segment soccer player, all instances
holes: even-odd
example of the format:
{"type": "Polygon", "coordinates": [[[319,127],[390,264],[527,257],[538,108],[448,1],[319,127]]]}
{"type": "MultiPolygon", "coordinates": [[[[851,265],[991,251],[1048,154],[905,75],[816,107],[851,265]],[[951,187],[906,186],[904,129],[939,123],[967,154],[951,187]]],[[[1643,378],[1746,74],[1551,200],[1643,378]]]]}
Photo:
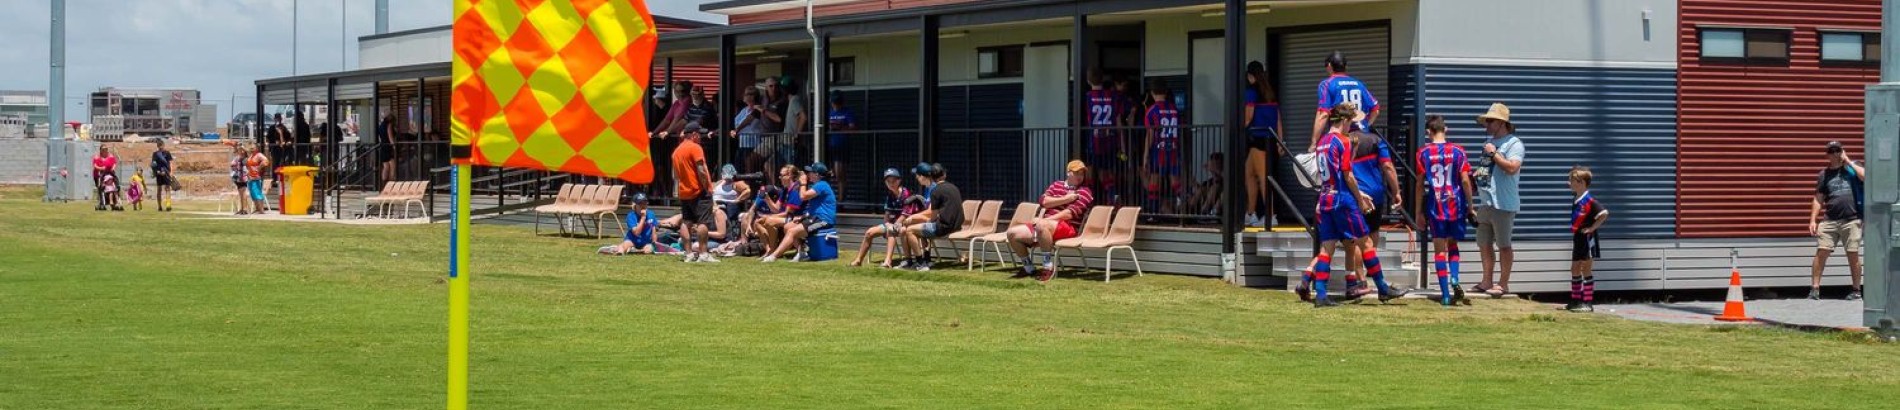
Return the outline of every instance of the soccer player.
{"type": "Polygon", "coordinates": [[[861,266],[867,260],[872,242],[877,238],[884,238],[886,242],[884,261],[879,266],[883,268],[892,268],[896,249],[901,247],[901,235],[904,229],[903,223],[910,215],[918,213],[923,205],[923,200],[914,196],[902,183],[903,175],[897,168],[888,168],[883,173],[886,194],[883,207],[885,218],[882,223],[871,227],[866,230],[857,255],[850,265],[854,267],[861,266]]]}
{"type": "MultiPolygon", "coordinates": [[[[1327,120],[1330,131],[1322,137],[1316,151],[1320,171],[1317,176],[1319,195],[1317,202],[1318,230],[1321,250],[1314,257],[1312,270],[1303,275],[1303,283],[1299,290],[1303,299],[1308,297],[1307,291],[1309,283],[1313,292],[1311,299],[1316,309],[1337,306],[1328,296],[1327,283],[1330,279],[1332,253],[1340,244],[1350,248],[1352,243],[1370,231],[1359,210],[1373,206],[1373,199],[1361,191],[1351,171],[1350,143],[1345,134],[1360,115],[1355,104],[1343,103],[1335,105],[1327,120]]],[[[1392,289],[1385,280],[1375,249],[1366,249],[1361,255],[1369,273],[1368,277],[1377,285],[1380,301],[1384,302],[1403,296],[1405,292],[1392,289]]]]}
{"type": "MultiPolygon", "coordinates": [[[[1099,165],[1124,163],[1125,153],[1121,144],[1119,131],[1113,128],[1126,125],[1120,116],[1126,108],[1122,106],[1124,100],[1120,94],[1108,88],[1105,75],[1098,68],[1089,68],[1087,78],[1090,89],[1086,92],[1084,106],[1089,134],[1088,160],[1099,165]]],[[[1097,188],[1111,197],[1115,198],[1119,182],[1115,169],[1097,169],[1096,176],[1097,188]]]]}
{"type": "Polygon", "coordinates": [[[1429,233],[1436,251],[1433,258],[1442,304],[1449,306],[1457,303],[1470,304],[1459,284],[1459,265],[1461,261],[1458,244],[1466,236],[1467,228],[1466,218],[1470,196],[1474,191],[1470,167],[1465,150],[1460,145],[1448,143],[1446,137],[1447,127],[1441,115],[1427,115],[1425,127],[1431,138],[1431,142],[1419,150],[1416,159],[1429,194],[1425,202],[1429,233]]]}
{"type": "Polygon", "coordinates": [[[1040,199],[1043,215],[1024,225],[1010,227],[1006,234],[1012,249],[1021,262],[1022,271],[1013,278],[1035,276],[1038,281],[1045,282],[1053,278],[1055,271],[1054,260],[1054,242],[1078,236],[1081,224],[1093,201],[1093,192],[1083,184],[1089,168],[1083,161],[1075,160],[1067,163],[1065,179],[1053,182],[1045,191],[1040,199]],[[1031,259],[1031,247],[1038,247],[1044,254],[1042,270],[1035,269],[1031,259]]]}
{"type": "Polygon", "coordinates": [[[1314,123],[1313,140],[1316,147],[1322,135],[1328,128],[1328,118],[1331,109],[1339,104],[1350,103],[1362,109],[1365,114],[1363,119],[1352,121],[1352,127],[1345,131],[1363,130],[1370,131],[1369,125],[1375,123],[1382,107],[1372,92],[1359,80],[1347,74],[1347,61],[1343,53],[1335,51],[1324,61],[1329,77],[1320,82],[1318,88],[1318,111],[1314,123]]]}
{"type": "Polygon", "coordinates": [[[1182,177],[1182,148],[1179,110],[1172,103],[1170,90],[1158,82],[1150,86],[1151,105],[1147,108],[1143,123],[1148,129],[1145,145],[1147,151],[1142,169],[1146,172],[1146,201],[1150,207],[1158,207],[1165,214],[1175,214],[1177,206],[1185,196],[1182,177]]]}
{"type": "Polygon", "coordinates": [[[1593,176],[1588,167],[1576,166],[1569,173],[1568,186],[1577,197],[1573,202],[1571,221],[1573,236],[1573,250],[1571,272],[1571,301],[1565,308],[1572,312],[1593,312],[1594,292],[1593,261],[1602,255],[1597,233],[1609,217],[1609,212],[1589,191],[1593,176]]]}

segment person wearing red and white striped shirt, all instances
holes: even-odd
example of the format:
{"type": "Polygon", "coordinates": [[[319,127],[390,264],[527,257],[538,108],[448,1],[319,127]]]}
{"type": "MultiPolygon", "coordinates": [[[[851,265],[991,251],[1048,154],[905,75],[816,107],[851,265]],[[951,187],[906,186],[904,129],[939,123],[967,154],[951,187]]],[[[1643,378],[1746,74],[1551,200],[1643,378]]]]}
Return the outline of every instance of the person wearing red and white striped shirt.
{"type": "Polygon", "coordinates": [[[1034,276],[1040,281],[1046,282],[1055,276],[1055,268],[1053,260],[1055,241],[1077,237],[1083,221],[1093,201],[1093,192],[1084,184],[1088,170],[1085,163],[1079,160],[1069,161],[1066,167],[1066,179],[1050,184],[1039,201],[1044,214],[1024,225],[1010,227],[1007,233],[1010,245],[1021,262],[1022,270],[1015,278],[1034,276]],[[1031,246],[1040,249],[1044,256],[1041,270],[1035,269],[1031,261],[1031,246]]]}

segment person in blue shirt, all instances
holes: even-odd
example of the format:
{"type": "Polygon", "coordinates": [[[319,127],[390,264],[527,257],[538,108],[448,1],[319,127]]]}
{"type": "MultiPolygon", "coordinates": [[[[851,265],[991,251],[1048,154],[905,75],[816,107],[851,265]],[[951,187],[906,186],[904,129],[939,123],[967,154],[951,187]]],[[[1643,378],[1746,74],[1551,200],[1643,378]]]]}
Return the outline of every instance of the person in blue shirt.
{"type": "Polygon", "coordinates": [[[763,214],[756,222],[758,235],[768,249],[775,247],[782,240],[786,225],[797,224],[803,213],[803,198],[799,194],[802,190],[798,169],[794,165],[786,164],[779,169],[778,174],[781,189],[783,193],[777,204],[777,212],[773,214],[763,214]]]}
{"type": "MultiPolygon", "coordinates": [[[[1362,209],[1363,219],[1372,232],[1376,233],[1389,210],[1402,207],[1400,187],[1390,147],[1384,139],[1370,132],[1351,132],[1350,139],[1352,156],[1351,169],[1361,191],[1374,200],[1372,206],[1362,209]]],[[[1360,298],[1373,292],[1358,279],[1368,274],[1360,260],[1349,258],[1345,260],[1349,271],[1347,279],[1349,297],[1360,298]]],[[[1376,245],[1371,234],[1359,238],[1354,248],[1360,252],[1376,245]]]]}
{"type": "Polygon", "coordinates": [[[656,232],[659,221],[652,211],[648,208],[649,198],[643,193],[635,193],[633,199],[633,210],[628,213],[626,221],[627,227],[623,241],[619,244],[600,248],[599,253],[611,255],[622,255],[631,253],[640,254],[678,254],[677,250],[655,241],[656,232]]]}
{"type": "Polygon", "coordinates": [[[1371,131],[1369,125],[1375,123],[1382,108],[1377,99],[1363,82],[1347,74],[1347,60],[1343,53],[1334,50],[1325,61],[1328,77],[1319,83],[1317,100],[1318,112],[1315,118],[1312,135],[1314,146],[1317,146],[1320,138],[1327,129],[1327,116],[1334,106],[1344,103],[1352,103],[1366,114],[1364,118],[1353,122],[1348,132],[1362,130],[1371,131]]]}
{"type": "MultiPolygon", "coordinates": [[[[834,191],[826,180],[829,176],[829,169],[823,163],[814,163],[804,168],[805,187],[796,194],[787,196],[801,198],[803,202],[804,217],[795,223],[787,223],[784,227],[784,234],[777,248],[769,252],[760,260],[767,263],[775,261],[779,255],[802,246],[807,237],[834,226],[836,222],[837,204],[834,191]]],[[[803,260],[802,253],[800,257],[795,257],[794,261],[803,260]]]]}
{"type": "Polygon", "coordinates": [[[1244,223],[1250,227],[1264,227],[1272,222],[1273,206],[1270,197],[1272,191],[1268,183],[1271,173],[1269,154],[1276,151],[1274,139],[1283,134],[1282,117],[1276,91],[1268,80],[1263,64],[1258,61],[1248,63],[1246,74],[1248,86],[1244,96],[1243,120],[1248,126],[1247,144],[1250,152],[1246,158],[1245,187],[1247,193],[1244,223]],[[1265,210],[1261,209],[1261,205],[1265,205],[1265,210]]]}
{"type": "Polygon", "coordinates": [[[845,99],[842,93],[834,91],[829,96],[829,110],[827,114],[827,149],[824,156],[832,169],[839,173],[832,178],[839,182],[836,188],[841,191],[845,190],[843,182],[848,179],[843,175],[843,171],[847,169],[846,162],[850,155],[849,132],[859,130],[858,121],[854,112],[845,105],[845,99]]]}

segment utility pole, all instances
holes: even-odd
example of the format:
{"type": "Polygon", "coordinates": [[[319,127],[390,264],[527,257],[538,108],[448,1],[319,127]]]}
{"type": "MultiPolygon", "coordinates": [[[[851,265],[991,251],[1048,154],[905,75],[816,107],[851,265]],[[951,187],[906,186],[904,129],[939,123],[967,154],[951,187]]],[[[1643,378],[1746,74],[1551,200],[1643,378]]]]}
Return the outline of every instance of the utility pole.
{"type": "Polygon", "coordinates": [[[348,31],[347,20],[348,9],[347,11],[348,0],[339,0],[341,12],[340,30],[339,63],[340,67],[339,72],[344,71],[348,71],[347,64],[348,31]]]}
{"type": "MultiPolygon", "coordinates": [[[[825,59],[825,39],[821,38],[814,25],[813,0],[806,0],[806,28],[813,41],[811,79],[804,84],[810,86],[810,91],[803,92],[813,104],[806,108],[806,112],[810,117],[812,122],[814,163],[823,163],[826,140],[824,128],[828,117],[827,113],[829,108],[825,100],[826,96],[816,94],[825,90],[825,83],[828,79],[827,65],[825,59]]],[[[835,173],[840,170],[831,170],[835,173]]]]}
{"type": "Polygon", "coordinates": [[[291,73],[294,77],[298,72],[298,66],[297,62],[298,58],[298,43],[297,39],[298,33],[298,15],[299,9],[297,0],[293,0],[292,42],[292,71],[291,73]]]}
{"type": "MultiPolygon", "coordinates": [[[[1866,279],[1863,306],[1863,319],[1865,326],[1878,332],[1890,341],[1900,337],[1900,228],[1895,227],[1900,221],[1900,178],[1900,136],[1900,62],[1893,58],[1881,58],[1880,83],[1866,88],[1865,163],[1865,202],[1863,210],[1866,279]]],[[[1884,0],[1882,9],[1881,54],[1889,57],[1900,50],[1894,30],[1900,29],[1900,10],[1896,10],[1896,0],[1884,0]]]]}
{"type": "Polygon", "coordinates": [[[51,29],[50,42],[48,100],[49,135],[47,142],[47,164],[43,196],[43,200],[69,199],[72,184],[68,182],[56,192],[60,198],[55,198],[56,190],[51,186],[55,181],[56,170],[61,164],[56,146],[64,144],[65,134],[65,72],[65,0],[52,0],[50,16],[51,29]]]}

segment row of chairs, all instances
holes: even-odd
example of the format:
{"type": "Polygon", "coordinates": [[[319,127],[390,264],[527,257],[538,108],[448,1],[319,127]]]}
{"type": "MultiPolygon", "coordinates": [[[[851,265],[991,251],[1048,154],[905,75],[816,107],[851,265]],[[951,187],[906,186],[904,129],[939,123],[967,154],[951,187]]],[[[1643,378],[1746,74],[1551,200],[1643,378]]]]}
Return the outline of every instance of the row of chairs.
{"type": "MultiPolygon", "coordinates": [[[[1141,211],[1141,207],[1125,207],[1097,206],[1090,209],[1078,237],[1056,241],[1058,265],[1062,251],[1071,250],[1081,259],[1086,270],[1088,257],[1085,251],[1101,250],[1105,261],[1103,274],[1105,282],[1112,280],[1114,256],[1117,250],[1125,251],[1135,266],[1138,275],[1145,275],[1132,246],[1134,242],[1141,211]]],[[[1000,263],[1008,262],[1002,247],[1008,242],[1006,230],[1010,227],[1027,224],[1042,214],[1042,209],[1038,203],[1024,202],[1016,207],[1008,224],[999,229],[997,225],[1003,201],[965,201],[962,205],[965,215],[975,215],[971,222],[964,230],[946,236],[952,243],[951,249],[956,249],[955,241],[968,241],[963,252],[967,270],[975,270],[979,259],[987,256],[978,249],[979,244],[987,244],[991,255],[1000,263]]]]}
{"type": "Polygon", "coordinates": [[[370,215],[369,211],[372,206],[381,207],[378,215],[387,216],[391,210],[392,206],[400,205],[404,211],[403,218],[409,218],[412,205],[426,214],[427,206],[424,199],[429,189],[429,181],[391,181],[386,183],[384,187],[377,195],[364,198],[364,207],[362,215],[366,218],[370,215]]]}
{"type": "MultiPolygon", "coordinates": [[[[534,232],[538,235],[543,214],[552,214],[558,218],[577,217],[593,217],[596,223],[594,232],[598,236],[604,235],[603,225],[605,220],[611,218],[624,234],[625,228],[619,216],[620,199],[624,193],[625,185],[595,185],[565,184],[558,192],[552,204],[535,207],[535,223],[534,232]]],[[[561,234],[567,234],[567,224],[560,224],[561,234]]]]}

